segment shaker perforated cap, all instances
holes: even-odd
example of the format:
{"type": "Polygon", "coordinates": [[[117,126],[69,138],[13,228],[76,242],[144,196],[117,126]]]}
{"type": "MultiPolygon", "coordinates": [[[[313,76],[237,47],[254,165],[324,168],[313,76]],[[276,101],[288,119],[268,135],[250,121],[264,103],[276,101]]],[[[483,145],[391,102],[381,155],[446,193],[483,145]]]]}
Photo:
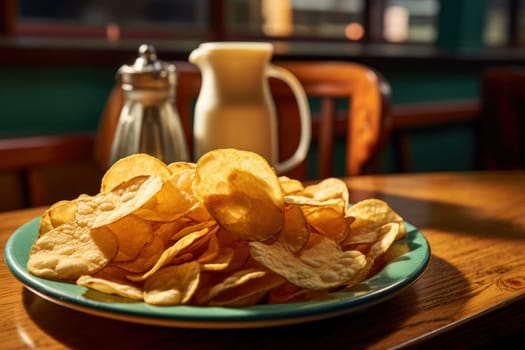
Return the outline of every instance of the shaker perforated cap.
{"type": "Polygon", "coordinates": [[[157,58],[156,50],[154,46],[147,44],[142,44],[138,50],[138,56],[133,65],[124,65],[120,67],[117,73],[117,80],[121,83],[124,90],[141,89],[167,89],[174,88],[176,81],[176,74],[175,65],[162,61],[157,58]]]}

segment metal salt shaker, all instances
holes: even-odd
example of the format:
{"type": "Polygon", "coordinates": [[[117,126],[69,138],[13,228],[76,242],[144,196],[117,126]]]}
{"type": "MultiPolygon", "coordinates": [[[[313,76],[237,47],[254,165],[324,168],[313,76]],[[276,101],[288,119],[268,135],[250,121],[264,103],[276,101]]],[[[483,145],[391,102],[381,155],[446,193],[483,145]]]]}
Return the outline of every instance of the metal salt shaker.
{"type": "Polygon", "coordinates": [[[189,161],[189,154],[182,125],[175,104],[176,72],[175,65],[158,60],[155,48],[150,45],[142,44],[139,49],[139,56],[132,65],[124,65],[117,71],[117,78],[123,89],[125,98],[113,139],[109,163],[109,167],[119,159],[135,153],[146,153],[158,158],[167,164],[176,161],[189,161]]]}

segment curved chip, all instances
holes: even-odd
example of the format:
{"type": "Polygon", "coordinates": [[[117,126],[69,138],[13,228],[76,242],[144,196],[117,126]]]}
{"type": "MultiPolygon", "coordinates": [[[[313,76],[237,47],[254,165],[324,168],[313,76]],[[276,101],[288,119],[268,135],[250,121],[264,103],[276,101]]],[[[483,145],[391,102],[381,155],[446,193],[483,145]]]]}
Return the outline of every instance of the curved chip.
{"type": "Polygon", "coordinates": [[[147,303],[155,305],[174,305],[187,304],[195,292],[199,283],[200,269],[199,262],[193,261],[179,265],[174,265],[161,268],[148,278],[144,284],[144,299],[147,303]]]}
{"type": "Polygon", "coordinates": [[[51,205],[42,215],[39,227],[38,235],[40,236],[53,229],[63,224],[74,221],[76,215],[77,207],[77,202],[74,200],[62,200],[51,205]]]}
{"type": "Polygon", "coordinates": [[[406,229],[403,223],[403,218],[396,213],[385,201],[377,199],[368,199],[357,202],[346,210],[346,216],[353,217],[356,219],[350,224],[350,232],[347,238],[342,243],[343,247],[353,244],[363,243],[367,244],[375,242],[379,236],[379,231],[382,226],[389,223],[400,223],[397,238],[398,239],[406,236],[406,229]]]}
{"type": "Polygon", "coordinates": [[[118,249],[118,241],[114,234],[107,228],[103,228],[92,230],[87,227],[69,224],[63,224],[40,237],[36,240],[31,249],[27,266],[28,271],[33,274],[44,278],[62,280],[75,280],[82,275],[93,274],[105,267],[116,254],[118,249]]]}
{"type": "Polygon", "coordinates": [[[138,176],[157,176],[164,180],[168,178],[172,173],[171,171],[165,163],[159,159],[150,155],[143,153],[137,153],[118,160],[106,171],[102,178],[100,192],[104,192],[109,191],[124,182],[138,176]]]}
{"type": "Polygon", "coordinates": [[[282,191],[277,176],[265,159],[255,153],[251,152],[232,149],[219,149],[207,153],[199,159],[197,163],[195,183],[195,190],[214,219],[226,230],[248,240],[265,240],[271,238],[281,230],[284,220],[284,201],[282,191]]]}
{"type": "Polygon", "coordinates": [[[299,287],[312,290],[323,290],[340,287],[353,278],[366,264],[366,258],[361,252],[354,250],[342,251],[338,244],[332,240],[311,232],[308,244],[297,256],[288,250],[284,241],[281,237],[270,244],[255,241],[249,242],[250,250],[253,258],[261,264],[290,282],[299,287]]]}
{"type": "Polygon", "coordinates": [[[143,292],[141,287],[126,280],[124,276],[126,272],[118,267],[112,265],[108,265],[102,270],[93,275],[85,275],[81,276],[76,280],[76,284],[82,286],[107,294],[117,295],[134,300],[141,301],[143,300],[143,292]]]}

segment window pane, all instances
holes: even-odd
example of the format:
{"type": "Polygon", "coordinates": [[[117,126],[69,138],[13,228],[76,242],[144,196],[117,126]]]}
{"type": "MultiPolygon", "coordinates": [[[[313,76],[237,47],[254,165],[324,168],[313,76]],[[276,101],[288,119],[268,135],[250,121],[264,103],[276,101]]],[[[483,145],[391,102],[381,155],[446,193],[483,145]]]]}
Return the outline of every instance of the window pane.
{"type": "Polygon", "coordinates": [[[517,44],[519,46],[525,46],[525,2],[524,0],[520,0],[518,3],[517,20],[517,29],[516,27],[517,34],[516,32],[517,44]]]}
{"type": "Polygon", "coordinates": [[[437,20],[439,13],[439,0],[387,0],[385,3],[384,14],[383,37],[386,41],[393,42],[406,42],[433,43],[437,37],[437,20]]]}
{"type": "Polygon", "coordinates": [[[19,23],[24,27],[39,28],[43,30],[50,26],[58,27],[62,26],[84,28],[104,28],[111,26],[120,30],[137,30],[144,34],[148,31],[170,32],[184,29],[185,32],[194,31],[205,31],[208,25],[208,0],[148,0],[138,1],[66,0],[50,0],[46,1],[34,0],[18,0],[18,11],[19,23]]]}
{"type": "Polygon", "coordinates": [[[360,40],[364,35],[363,23],[364,19],[364,0],[258,0],[254,1],[238,0],[227,0],[226,5],[227,18],[225,22],[226,31],[229,35],[238,36],[249,35],[256,36],[306,38],[310,39],[321,38],[360,40]]]}
{"type": "Polygon", "coordinates": [[[510,0],[489,0],[487,8],[483,38],[485,45],[490,46],[499,46],[504,45],[509,41],[507,29],[509,25],[510,0]]]}

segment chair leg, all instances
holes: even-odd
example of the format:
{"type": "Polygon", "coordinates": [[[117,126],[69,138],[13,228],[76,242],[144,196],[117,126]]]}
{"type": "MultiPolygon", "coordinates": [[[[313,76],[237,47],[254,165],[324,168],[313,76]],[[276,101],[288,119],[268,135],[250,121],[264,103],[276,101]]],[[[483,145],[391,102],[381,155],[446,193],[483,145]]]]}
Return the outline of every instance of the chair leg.
{"type": "Polygon", "coordinates": [[[319,172],[318,176],[321,178],[326,178],[333,175],[332,165],[333,166],[334,142],[334,117],[336,110],[335,98],[323,98],[321,103],[319,137],[319,172]]]}

